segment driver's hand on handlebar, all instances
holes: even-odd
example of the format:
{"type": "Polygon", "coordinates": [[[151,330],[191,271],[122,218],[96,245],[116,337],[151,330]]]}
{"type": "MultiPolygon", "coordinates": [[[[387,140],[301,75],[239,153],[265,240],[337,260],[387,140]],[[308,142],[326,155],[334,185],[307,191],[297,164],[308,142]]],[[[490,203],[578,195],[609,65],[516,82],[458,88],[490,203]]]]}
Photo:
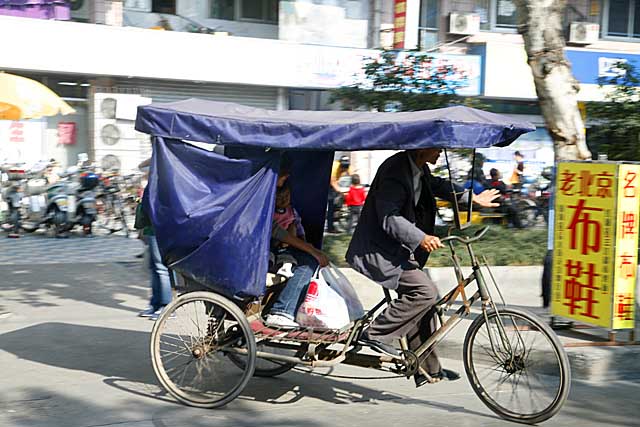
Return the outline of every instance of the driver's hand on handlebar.
{"type": "Polygon", "coordinates": [[[325,253],[319,250],[315,250],[312,254],[314,257],[318,262],[320,266],[320,267],[324,267],[328,265],[330,261],[329,260],[329,259],[325,253]]]}
{"type": "Polygon", "coordinates": [[[443,248],[444,246],[440,239],[436,236],[434,236],[426,234],[420,244],[420,247],[425,250],[429,252],[432,252],[440,248],[443,248]]]}

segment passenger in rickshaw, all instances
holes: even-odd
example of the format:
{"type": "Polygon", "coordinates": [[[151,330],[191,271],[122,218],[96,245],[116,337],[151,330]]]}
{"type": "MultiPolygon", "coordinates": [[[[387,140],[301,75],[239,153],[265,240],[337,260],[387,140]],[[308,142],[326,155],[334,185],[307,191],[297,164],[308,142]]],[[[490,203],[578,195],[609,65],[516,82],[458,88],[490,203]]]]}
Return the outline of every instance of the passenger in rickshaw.
{"type": "MultiPolygon", "coordinates": [[[[280,227],[286,230],[289,234],[302,240],[305,240],[305,232],[299,214],[291,205],[291,190],[287,181],[282,186],[278,187],[276,192],[275,211],[273,218],[274,222],[280,227]]],[[[292,268],[297,265],[297,261],[289,252],[289,245],[279,241],[273,241],[271,244],[271,252],[273,260],[273,272],[288,278],[293,275],[292,268]]]]}
{"type": "Polygon", "coordinates": [[[296,312],[304,297],[306,288],[318,266],[326,266],[329,262],[328,257],[322,252],[304,240],[304,234],[300,235],[298,225],[295,221],[295,214],[290,205],[289,176],[289,161],[283,161],[279,173],[277,183],[279,200],[277,200],[272,229],[272,248],[278,252],[278,256],[289,256],[295,259],[295,265],[292,270],[293,275],[289,278],[284,288],[278,296],[265,320],[267,324],[279,327],[292,328],[299,326],[295,319],[296,312]],[[281,247],[287,244],[286,248],[281,247]]]}
{"type": "MultiPolygon", "coordinates": [[[[423,269],[430,253],[444,246],[439,238],[434,235],[436,212],[435,196],[453,202],[455,197],[450,181],[432,175],[426,163],[435,164],[442,150],[437,147],[397,153],[385,161],[378,170],[374,179],[346,255],[347,260],[353,268],[388,289],[395,290],[398,295],[381,314],[377,316],[360,338],[360,343],[380,352],[395,356],[399,353],[391,344],[393,339],[407,336],[410,350],[417,349],[437,328],[434,305],[437,299],[437,288],[423,269]]],[[[416,387],[444,379],[459,379],[459,374],[442,368],[434,351],[421,361],[421,366],[428,375],[419,373],[414,376],[416,387]]],[[[499,191],[492,189],[473,196],[473,202],[484,207],[499,206],[493,202],[499,191]]],[[[461,199],[468,196],[464,192],[461,199]]],[[[456,193],[463,190],[456,188],[456,193]]]]}

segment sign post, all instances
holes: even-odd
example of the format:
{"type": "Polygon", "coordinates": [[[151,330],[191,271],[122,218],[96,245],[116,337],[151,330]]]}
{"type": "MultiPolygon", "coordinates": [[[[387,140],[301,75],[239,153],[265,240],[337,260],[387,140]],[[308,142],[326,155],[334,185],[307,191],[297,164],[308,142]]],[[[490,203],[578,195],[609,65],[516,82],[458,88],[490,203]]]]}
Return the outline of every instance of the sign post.
{"type": "Polygon", "coordinates": [[[560,162],[557,169],[551,314],[612,330],[619,329],[630,329],[634,327],[635,288],[637,264],[638,221],[640,212],[640,164],[626,164],[610,162],[560,162]]]}

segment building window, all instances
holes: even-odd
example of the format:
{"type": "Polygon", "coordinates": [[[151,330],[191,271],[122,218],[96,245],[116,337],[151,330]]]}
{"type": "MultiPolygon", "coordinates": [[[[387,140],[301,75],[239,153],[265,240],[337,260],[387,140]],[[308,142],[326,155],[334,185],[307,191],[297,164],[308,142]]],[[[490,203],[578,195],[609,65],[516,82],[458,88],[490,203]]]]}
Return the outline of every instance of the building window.
{"type": "Polygon", "coordinates": [[[606,34],[610,36],[619,37],[640,38],[640,0],[608,0],[606,10],[607,15],[605,19],[607,26],[606,34]]]}
{"type": "Polygon", "coordinates": [[[517,27],[517,21],[516,6],[514,0],[497,0],[496,5],[496,27],[517,27]]]}
{"type": "Polygon", "coordinates": [[[264,22],[275,23],[278,21],[279,5],[279,0],[241,0],[241,19],[264,22]]]}
{"type": "Polygon", "coordinates": [[[277,23],[279,11],[279,0],[210,0],[210,17],[214,19],[237,20],[243,20],[268,23],[277,23]]]}
{"type": "Polygon", "coordinates": [[[152,0],[152,12],[156,13],[175,14],[176,12],[176,0],[152,0]]]}
{"type": "Polygon", "coordinates": [[[235,0],[212,0],[210,4],[210,17],[215,19],[234,20],[235,18],[235,0]]]}
{"type": "Polygon", "coordinates": [[[420,27],[427,29],[433,29],[437,30],[439,26],[439,19],[438,0],[422,0],[420,7],[420,27]]]}
{"type": "Polygon", "coordinates": [[[498,28],[515,28],[517,25],[517,17],[515,1],[513,0],[474,0],[474,6],[473,13],[479,15],[480,19],[480,29],[486,31],[498,28]]]}

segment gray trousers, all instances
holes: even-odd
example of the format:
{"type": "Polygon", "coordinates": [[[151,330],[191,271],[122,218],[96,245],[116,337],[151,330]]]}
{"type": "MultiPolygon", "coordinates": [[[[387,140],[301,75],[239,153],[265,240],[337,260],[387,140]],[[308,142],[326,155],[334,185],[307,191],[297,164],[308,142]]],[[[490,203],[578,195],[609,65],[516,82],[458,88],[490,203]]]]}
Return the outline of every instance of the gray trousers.
{"type": "MultiPolygon", "coordinates": [[[[438,322],[434,307],[438,297],[437,288],[425,272],[419,269],[402,271],[397,290],[398,298],[392,301],[384,311],[374,319],[368,330],[369,337],[384,342],[388,342],[395,338],[407,336],[410,351],[415,350],[433,334],[438,326],[438,322]]],[[[436,353],[433,351],[421,360],[421,365],[429,374],[439,373],[441,368],[436,353]]]]}

